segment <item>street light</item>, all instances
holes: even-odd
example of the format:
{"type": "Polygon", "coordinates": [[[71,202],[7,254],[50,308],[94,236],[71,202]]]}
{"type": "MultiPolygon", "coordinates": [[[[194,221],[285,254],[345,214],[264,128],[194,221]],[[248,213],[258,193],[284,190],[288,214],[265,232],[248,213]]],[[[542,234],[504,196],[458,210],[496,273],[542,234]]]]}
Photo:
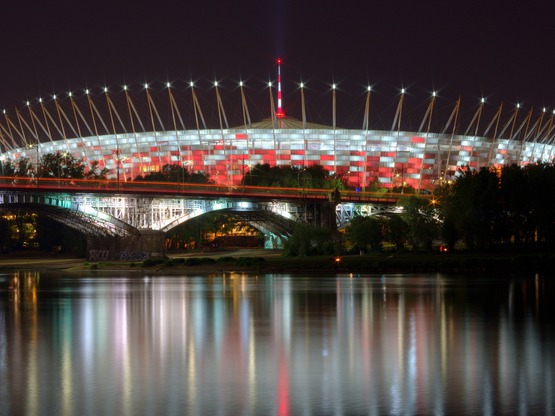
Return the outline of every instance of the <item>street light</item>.
{"type": "Polygon", "coordinates": [[[1,155],[0,158],[0,164],[2,177],[5,176],[4,167],[5,156],[3,155],[1,155]]]}
{"type": "Polygon", "coordinates": [[[185,188],[185,177],[186,169],[188,172],[187,166],[192,166],[193,164],[192,160],[187,160],[189,161],[182,161],[182,170],[181,174],[183,187],[183,191],[185,188]]]}
{"type": "MultiPolygon", "coordinates": [[[[127,157],[123,157],[121,156],[121,152],[119,146],[118,146],[116,150],[116,170],[117,188],[119,191],[120,187],[120,171],[121,161],[127,159],[127,157]]],[[[126,179],[125,176],[125,171],[124,174],[124,180],[126,179]]]]}
{"type": "Polygon", "coordinates": [[[28,145],[28,147],[31,151],[34,148],[36,148],[36,158],[35,171],[36,171],[34,176],[35,176],[37,188],[39,187],[39,147],[40,143],[38,141],[28,145]]]}
{"type": "Polygon", "coordinates": [[[401,164],[401,168],[395,170],[395,177],[401,177],[401,194],[404,194],[404,174],[406,171],[403,164],[402,166],[401,164]]]}
{"type": "Polygon", "coordinates": [[[299,189],[301,188],[301,186],[300,175],[303,174],[303,180],[302,193],[304,193],[304,187],[305,183],[304,178],[304,172],[305,172],[307,168],[304,165],[299,171],[297,175],[297,181],[299,189]]]}

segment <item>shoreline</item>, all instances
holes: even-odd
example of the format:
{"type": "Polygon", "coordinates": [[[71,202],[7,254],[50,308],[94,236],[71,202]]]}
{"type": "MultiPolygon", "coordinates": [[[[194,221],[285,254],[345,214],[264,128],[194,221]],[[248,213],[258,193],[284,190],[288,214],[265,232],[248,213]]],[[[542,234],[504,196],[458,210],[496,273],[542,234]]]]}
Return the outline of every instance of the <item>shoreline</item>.
{"type": "Polygon", "coordinates": [[[167,254],[168,259],[150,262],[148,266],[140,262],[107,261],[103,262],[89,262],[85,259],[65,256],[54,257],[44,253],[28,253],[7,257],[0,257],[0,273],[22,270],[54,271],[73,273],[124,273],[146,275],[166,274],[173,275],[197,275],[229,273],[286,273],[314,275],[345,273],[370,274],[393,273],[410,273],[489,274],[495,276],[531,275],[538,273],[555,276],[555,255],[550,253],[467,253],[463,252],[451,253],[373,253],[362,256],[357,255],[298,257],[284,257],[281,251],[273,251],[261,249],[236,249],[198,252],[171,252],[167,254]]]}

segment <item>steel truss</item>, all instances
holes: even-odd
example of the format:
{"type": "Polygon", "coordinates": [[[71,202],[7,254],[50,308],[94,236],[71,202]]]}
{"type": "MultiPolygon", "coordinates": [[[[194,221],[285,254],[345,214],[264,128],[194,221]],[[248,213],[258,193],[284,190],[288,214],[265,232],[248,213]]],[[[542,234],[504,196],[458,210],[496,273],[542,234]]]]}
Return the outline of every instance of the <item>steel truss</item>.
{"type": "MultiPolygon", "coordinates": [[[[0,205],[38,212],[89,235],[110,236],[123,236],[140,235],[142,230],[157,230],[166,232],[188,220],[210,212],[225,211],[261,230],[264,234],[273,238],[286,239],[293,233],[295,224],[300,222],[311,223],[317,214],[317,206],[300,203],[277,201],[256,202],[230,198],[208,199],[197,199],[136,195],[62,194],[53,193],[0,191],[0,205]]],[[[398,212],[399,208],[394,206],[351,203],[338,203],[335,209],[337,228],[345,227],[355,216],[369,216],[384,213],[398,212]]]]}
{"type": "Polygon", "coordinates": [[[400,206],[390,205],[365,204],[355,203],[341,203],[336,206],[336,213],[337,225],[339,229],[346,227],[353,218],[357,216],[369,216],[392,213],[399,213],[403,210],[400,206]]]}

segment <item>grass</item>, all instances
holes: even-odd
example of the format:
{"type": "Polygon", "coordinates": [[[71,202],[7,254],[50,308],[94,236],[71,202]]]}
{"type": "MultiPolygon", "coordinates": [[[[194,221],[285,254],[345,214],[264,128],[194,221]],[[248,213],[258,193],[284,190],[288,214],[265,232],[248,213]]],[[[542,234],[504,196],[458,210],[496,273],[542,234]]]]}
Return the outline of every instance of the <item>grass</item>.
{"type": "Polygon", "coordinates": [[[555,273],[555,254],[547,253],[491,253],[469,252],[441,253],[407,252],[398,253],[381,252],[362,255],[285,257],[281,256],[238,257],[224,256],[217,258],[201,256],[184,258],[148,259],[140,263],[105,262],[91,263],[84,263],[85,267],[95,270],[125,267],[147,269],[184,271],[193,269],[198,272],[218,272],[231,270],[273,273],[293,273],[316,274],[324,272],[333,273],[407,273],[414,272],[475,273],[497,275],[506,275],[514,273],[555,273]]]}

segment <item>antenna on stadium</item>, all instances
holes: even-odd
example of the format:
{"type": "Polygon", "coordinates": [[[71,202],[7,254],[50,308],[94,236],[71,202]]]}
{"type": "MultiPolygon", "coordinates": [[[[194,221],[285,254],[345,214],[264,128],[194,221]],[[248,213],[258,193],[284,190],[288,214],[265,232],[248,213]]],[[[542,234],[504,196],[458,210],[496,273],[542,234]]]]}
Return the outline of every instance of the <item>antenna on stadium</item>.
{"type": "Polygon", "coordinates": [[[282,60],[278,57],[276,61],[278,68],[278,76],[277,80],[278,84],[277,97],[277,110],[275,114],[276,118],[280,119],[285,117],[285,114],[282,108],[282,98],[281,77],[281,64],[282,60]]]}

